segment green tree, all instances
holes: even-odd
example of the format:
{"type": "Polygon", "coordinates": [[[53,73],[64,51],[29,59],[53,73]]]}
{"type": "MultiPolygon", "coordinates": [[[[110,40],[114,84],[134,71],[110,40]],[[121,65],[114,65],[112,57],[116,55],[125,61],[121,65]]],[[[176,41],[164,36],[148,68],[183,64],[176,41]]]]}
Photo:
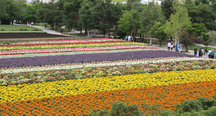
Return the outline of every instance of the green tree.
{"type": "Polygon", "coordinates": [[[163,0],[161,3],[161,5],[162,11],[164,15],[166,18],[166,20],[169,20],[171,14],[173,13],[172,8],[173,0],[163,0]]]}
{"type": "Polygon", "coordinates": [[[205,45],[207,50],[207,47],[209,44],[213,42],[213,38],[212,37],[211,39],[209,34],[202,34],[202,37],[203,45],[205,45]]]}
{"type": "Polygon", "coordinates": [[[156,24],[154,25],[153,26],[150,30],[149,33],[154,37],[158,39],[159,39],[160,47],[161,45],[162,40],[168,39],[167,38],[168,36],[167,35],[164,31],[165,26],[161,23],[160,22],[156,22],[158,23],[154,23],[156,24]]]}
{"type": "Polygon", "coordinates": [[[180,33],[180,30],[186,28],[190,26],[191,24],[190,18],[188,16],[188,12],[187,8],[185,8],[181,2],[177,1],[176,0],[173,4],[173,6],[174,14],[171,14],[170,21],[167,21],[165,25],[165,32],[170,36],[171,36],[175,38],[175,42],[176,44],[178,39],[179,40],[179,38],[178,38],[180,33]]]}
{"type": "MultiPolygon", "coordinates": [[[[148,34],[148,33],[152,27],[156,22],[164,22],[164,16],[162,14],[162,10],[160,6],[156,3],[154,3],[154,0],[153,2],[149,2],[149,4],[144,9],[140,15],[140,23],[141,29],[139,31],[143,33],[144,35],[148,34]]],[[[150,39],[150,44],[152,43],[152,39],[150,39]]]]}
{"type": "Polygon", "coordinates": [[[190,34],[187,29],[181,29],[180,32],[179,36],[180,42],[181,43],[183,43],[185,45],[186,49],[186,51],[188,51],[189,45],[193,43],[193,39],[194,40],[197,38],[193,35],[195,34],[190,34]]]}
{"type": "Polygon", "coordinates": [[[101,30],[105,35],[105,32],[108,32],[108,38],[110,38],[110,28],[114,28],[113,27],[115,24],[116,26],[119,19],[119,15],[120,17],[122,13],[121,8],[119,4],[115,5],[116,4],[111,3],[111,0],[105,0],[105,2],[101,0],[91,9],[91,11],[93,23],[97,29],[101,30]]]}
{"type": "Polygon", "coordinates": [[[189,27],[188,28],[188,32],[191,34],[195,33],[196,38],[197,36],[201,36],[203,32],[204,33],[207,33],[207,28],[206,30],[205,24],[201,23],[195,23],[189,27]]]}
{"type": "Polygon", "coordinates": [[[91,10],[94,6],[95,5],[92,1],[88,0],[84,0],[81,4],[81,8],[79,10],[79,15],[80,19],[79,20],[79,24],[82,25],[82,26],[85,30],[85,34],[87,34],[87,30],[88,31],[95,28],[93,24],[93,22],[91,18],[91,10]]]}

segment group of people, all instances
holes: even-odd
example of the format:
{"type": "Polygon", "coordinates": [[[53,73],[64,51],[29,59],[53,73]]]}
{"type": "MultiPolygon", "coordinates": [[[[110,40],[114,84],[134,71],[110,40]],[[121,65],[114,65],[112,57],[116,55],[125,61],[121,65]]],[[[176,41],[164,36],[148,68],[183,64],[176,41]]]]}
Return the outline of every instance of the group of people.
{"type": "Polygon", "coordinates": [[[130,36],[126,35],[125,39],[126,37],[126,41],[129,41],[136,42],[136,37],[134,36],[130,37],[132,36],[128,35],[130,36]]]}
{"type": "MultiPolygon", "coordinates": [[[[182,46],[184,45],[180,44],[178,46],[177,42],[175,46],[175,51],[178,52],[182,52],[182,46]]],[[[167,44],[168,50],[171,50],[172,52],[173,48],[173,44],[169,42],[168,41],[168,46],[167,44]]]]}
{"type": "Polygon", "coordinates": [[[28,27],[29,26],[33,26],[33,22],[27,22],[28,27]]]}
{"type": "MultiPolygon", "coordinates": [[[[202,57],[205,53],[205,57],[211,58],[214,59],[214,50],[213,49],[209,49],[209,51],[206,49],[204,52],[203,48],[200,48],[198,55],[199,53],[199,57],[202,57]]],[[[197,48],[195,48],[194,51],[194,56],[197,56],[197,48]]]]}

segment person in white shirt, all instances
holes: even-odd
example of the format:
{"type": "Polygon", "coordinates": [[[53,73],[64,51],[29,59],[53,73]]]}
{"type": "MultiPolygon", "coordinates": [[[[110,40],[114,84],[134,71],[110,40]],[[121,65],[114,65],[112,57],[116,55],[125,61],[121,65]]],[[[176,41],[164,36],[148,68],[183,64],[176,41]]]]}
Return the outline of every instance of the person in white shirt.
{"type": "Polygon", "coordinates": [[[210,54],[212,52],[210,48],[208,53],[209,59],[211,57],[210,54]]]}
{"type": "Polygon", "coordinates": [[[129,34],[128,39],[129,42],[131,38],[131,37],[129,34]]]}
{"type": "Polygon", "coordinates": [[[170,48],[171,50],[172,52],[173,46],[172,42],[170,48]]]}
{"type": "Polygon", "coordinates": [[[167,46],[168,48],[169,51],[171,46],[171,45],[170,41],[167,46]]]}

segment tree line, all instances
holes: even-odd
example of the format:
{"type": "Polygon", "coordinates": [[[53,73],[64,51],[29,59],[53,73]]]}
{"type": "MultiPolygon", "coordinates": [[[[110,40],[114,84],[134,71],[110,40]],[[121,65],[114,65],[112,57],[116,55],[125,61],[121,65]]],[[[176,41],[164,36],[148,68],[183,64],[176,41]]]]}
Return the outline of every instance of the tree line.
{"type": "Polygon", "coordinates": [[[165,39],[169,38],[177,40],[174,42],[178,44],[180,40],[183,43],[188,44],[194,39],[202,38],[204,34],[210,34],[210,38],[212,33],[207,33],[207,32],[216,30],[216,25],[215,21],[216,17],[216,4],[215,0],[194,0],[196,1],[188,0],[183,1],[179,0],[163,0],[160,5],[156,2],[152,1],[147,4],[141,4],[139,0],[127,0],[127,4],[118,3],[114,3],[110,0],[59,0],[56,2],[52,1],[48,3],[38,2],[40,1],[36,0],[31,4],[28,4],[24,2],[20,1],[8,0],[0,0],[0,23],[7,23],[13,20],[20,20],[24,22],[31,21],[37,23],[41,22],[48,23],[53,29],[57,29],[58,27],[65,26],[69,30],[75,29],[80,31],[85,30],[86,35],[89,30],[99,30],[103,35],[108,34],[108,37],[110,37],[110,32],[114,32],[114,36],[119,36],[122,38],[126,35],[140,36],[140,37],[148,36],[158,38],[160,42],[165,39]]]}

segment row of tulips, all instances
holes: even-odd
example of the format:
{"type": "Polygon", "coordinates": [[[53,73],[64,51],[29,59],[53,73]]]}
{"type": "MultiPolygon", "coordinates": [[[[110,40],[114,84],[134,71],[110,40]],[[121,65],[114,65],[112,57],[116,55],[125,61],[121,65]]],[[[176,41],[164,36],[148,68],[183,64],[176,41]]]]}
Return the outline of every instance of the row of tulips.
{"type": "Polygon", "coordinates": [[[138,47],[139,48],[128,48],[112,49],[101,49],[95,50],[97,49],[89,50],[80,50],[59,52],[47,52],[35,53],[27,54],[29,53],[20,54],[8,55],[0,56],[0,59],[7,58],[14,58],[29,57],[37,57],[44,56],[42,57],[49,56],[54,56],[67,55],[71,55],[86,54],[97,54],[104,53],[102,54],[107,53],[113,53],[126,52],[131,51],[129,52],[140,51],[151,51],[149,50],[153,51],[157,49],[147,49],[146,47],[142,48],[138,47]]]}
{"type": "Polygon", "coordinates": [[[146,64],[150,64],[170,62],[187,61],[191,61],[204,60],[206,59],[198,58],[180,57],[167,57],[163,58],[159,58],[143,59],[130,60],[112,61],[95,62],[83,63],[72,63],[66,64],[48,65],[37,66],[19,67],[1,68],[0,70],[0,74],[16,73],[25,72],[43,71],[56,70],[70,69],[87,68],[97,67],[114,66],[120,66],[131,65],[146,64]]]}
{"type": "Polygon", "coordinates": [[[23,73],[4,74],[0,74],[0,85],[10,85],[27,83],[40,82],[58,81],[63,80],[73,79],[92,78],[104,76],[116,76],[132,74],[149,73],[159,72],[174,71],[197,70],[195,69],[208,69],[215,68],[216,66],[216,61],[212,61],[206,60],[207,61],[201,60],[199,61],[178,62],[161,63],[155,64],[131,65],[123,66],[108,67],[110,66],[91,68],[75,69],[63,70],[59,71],[55,70],[49,71],[42,71],[23,73]]]}
{"type": "Polygon", "coordinates": [[[70,45],[72,44],[68,45],[49,45],[33,46],[22,46],[6,47],[0,47],[1,52],[3,49],[3,51],[8,50],[16,50],[31,49],[49,49],[64,48],[71,48],[86,47],[100,47],[111,46],[126,45],[147,45],[143,43],[139,43],[125,42],[121,42],[119,43],[104,43],[88,44],[76,44],[70,45]]]}
{"type": "Polygon", "coordinates": [[[53,45],[70,45],[85,44],[96,44],[111,43],[121,43],[122,42],[126,43],[130,43],[132,42],[122,41],[95,41],[93,42],[77,42],[63,43],[52,43],[38,44],[24,44],[20,45],[20,44],[6,45],[0,45],[0,47],[14,47],[19,46],[17,47],[22,46],[38,46],[53,45]]]}
{"type": "Polygon", "coordinates": [[[141,45],[130,45],[124,46],[126,45],[122,45],[120,46],[100,47],[94,47],[78,48],[68,48],[52,49],[34,49],[20,50],[16,50],[4,51],[0,51],[0,55],[15,54],[28,54],[33,53],[48,52],[55,52],[70,51],[81,51],[94,50],[113,49],[118,49],[131,48],[131,49],[135,48],[139,48],[154,49],[158,49],[156,48],[151,46],[141,45]]]}
{"type": "MultiPolygon", "coordinates": [[[[72,95],[91,93],[98,92],[108,91],[119,90],[134,88],[146,87],[155,86],[160,86],[176,84],[196,82],[205,81],[215,81],[216,79],[215,74],[216,76],[216,69],[206,69],[202,70],[182,71],[163,72],[148,74],[150,73],[138,74],[118,76],[103,77],[93,78],[81,79],[71,80],[59,81],[47,82],[28,84],[21,84],[15,85],[1,86],[0,93],[0,102],[4,103],[5,102],[9,102],[25,100],[31,100],[39,98],[46,98],[59,96],[72,95]]],[[[65,77],[63,76],[56,76],[59,77],[65,77]]]]}
{"type": "Polygon", "coordinates": [[[84,41],[88,41],[103,40],[113,40],[114,41],[118,39],[104,38],[92,38],[90,39],[73,39],[59,40],[52,40],[38,41],[25,41],[17,42],[17,44],[30,44],[45,43],[54,43],[61,42],[70,41],[75,42],[80,41],[78,42],[84,41]]]}
{"type": "Polygon", "coordinates": [[[102,109],[106,109],[111,110],[111,103],[120,101],[125,103],[129,101],[129,105],[137,104],[141,112],[146,110],[140,106],[144,103],[147,103],[147,105],[159,104],[158,108],[163,108],[175,110],[175,105],[183,102],[186,100],[196,99],[199,97],[205,97],[207,98],[215,96],[216,81],[201,81],[203,82],[177,84],[162,86],[145,87],[139,88],[133,88],[120,90],[116,90],[101,92],[75,95],[57,96],[49,98],[45,98],[30,100],[17,101],[13,102],[4,103],[0,103],[0,111],[1,111],[0,115],[7,116],[19,116],[17,115],[25,116],[23,115],[32,116],[36,116],[34,115],[41,116],[79,116],[88,115],[91,109],[95,109],[99,110],[102,109]]]}
{"type": "Polygon", "coordinates": [[[10,44],[13,45],[17,45],[20,44],[18,45],[29,44],[41,44],[56,43],[69,43],[74,42],[72,43],[79,42],[96,42],[111,41],[122,41],[124,40],[119,40],[113,39],[106,38],[102,39],[87,39],[73,40],[60,40],[46,41],[42,41],[28,42],[21,42],[10,44]]]}

